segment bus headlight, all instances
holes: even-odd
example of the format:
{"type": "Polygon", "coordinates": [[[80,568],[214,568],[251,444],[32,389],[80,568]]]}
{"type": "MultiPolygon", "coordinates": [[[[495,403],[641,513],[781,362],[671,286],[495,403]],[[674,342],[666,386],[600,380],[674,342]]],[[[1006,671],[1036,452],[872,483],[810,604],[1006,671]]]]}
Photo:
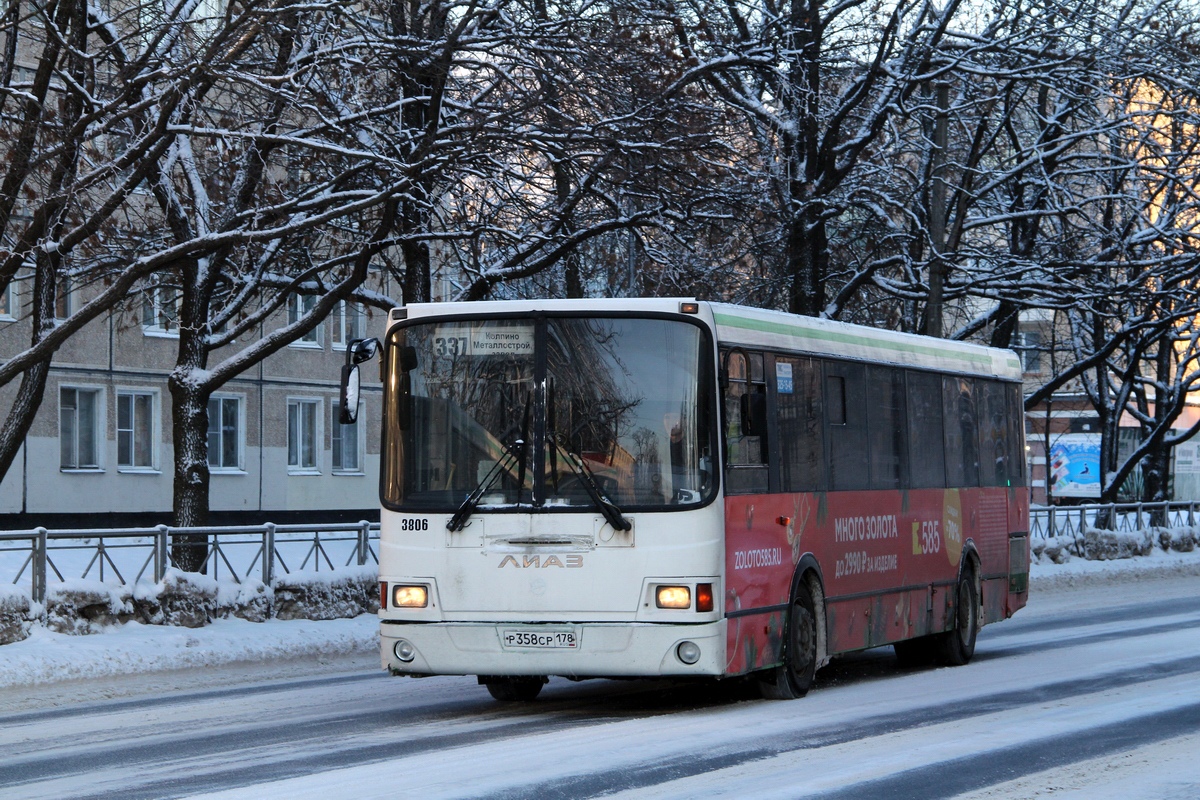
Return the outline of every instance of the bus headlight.
{"type": "Polygon", "coordinates": [[[411,662],[415,659],[416,653],[415,647],[411,643],[406,640],[400,639],[395,644],[393,650],[396,658],[402,662],[407,663],[411,662]]]}
{"type": "Polygon", "coordinates": [[[392,608],[425,608],[428,603],[428,591],[425,585],[394,585],[392,591],[392,608]]]}
{"type": "Polygon", "coordinates": [[[694,664],[700,659],[701,653],[700,647],[695,643],[690,641],[686,641],[679,644],[676,650],[677,656],[682,663],[690,665],[694,664]]]}
{"type": "Polygon", "coordinates": [[[658,586],[656,592],[656,603],[658,608],[673,609],[688,609],[691,605],[691,594],[689,586],[658,586]]]}

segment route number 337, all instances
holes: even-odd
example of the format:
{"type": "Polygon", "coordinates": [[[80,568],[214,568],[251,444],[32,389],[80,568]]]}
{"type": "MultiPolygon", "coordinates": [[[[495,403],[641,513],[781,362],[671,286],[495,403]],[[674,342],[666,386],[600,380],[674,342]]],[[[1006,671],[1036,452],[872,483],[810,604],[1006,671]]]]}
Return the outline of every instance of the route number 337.
{"type": "Polygon", "coordinates": [[[468,347],[468,337],[435,337],[433,341],[434,356],[438,357],[455,357],[466,354],[468,347]]]}

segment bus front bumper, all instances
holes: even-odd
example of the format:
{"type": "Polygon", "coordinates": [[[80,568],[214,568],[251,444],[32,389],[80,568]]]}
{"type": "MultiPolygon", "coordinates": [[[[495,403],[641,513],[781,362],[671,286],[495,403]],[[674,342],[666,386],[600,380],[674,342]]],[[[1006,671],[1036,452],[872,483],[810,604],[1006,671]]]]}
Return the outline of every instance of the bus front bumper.
{"type": "Polygon", "coordinates": [[[578,678],[604,677],[721,676],[725,666],[726,620],[688,625],[649,623],[562,623],[550,624],[474,622],[448,623],[398,623],[381,620],[381,658],[383,668],[397,675],[554,675],[578,678]]]}

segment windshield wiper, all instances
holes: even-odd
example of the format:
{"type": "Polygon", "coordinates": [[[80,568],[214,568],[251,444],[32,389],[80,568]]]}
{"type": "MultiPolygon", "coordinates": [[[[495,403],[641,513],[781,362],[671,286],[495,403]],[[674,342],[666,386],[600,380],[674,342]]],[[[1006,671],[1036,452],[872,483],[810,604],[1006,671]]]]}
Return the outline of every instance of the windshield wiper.
{"type": "Polygon", "coordinates": [[[452,532],[460,531],[477,508],[480,500],[502,474],[507,465],[515,463],[518,470],[518,480],[516,504],[520,504],[522,489],[525,481],[529,434],[531,394],[525,403],[521,436],[513,441],[472,492],[468,495],[447,524],[447,529],[452,532]]]}
{"type": "Polygon", "coordinates": [[[555,449],[562,452],[568,465],[589,496],[608,522],[615,530],[627,531],[632,528],[632,524],[624,516],[620,508],[605,496],[595,481],[594,475],[587,466],[583,458],[561,446],[558,442],[554,442],[555,449]]]}

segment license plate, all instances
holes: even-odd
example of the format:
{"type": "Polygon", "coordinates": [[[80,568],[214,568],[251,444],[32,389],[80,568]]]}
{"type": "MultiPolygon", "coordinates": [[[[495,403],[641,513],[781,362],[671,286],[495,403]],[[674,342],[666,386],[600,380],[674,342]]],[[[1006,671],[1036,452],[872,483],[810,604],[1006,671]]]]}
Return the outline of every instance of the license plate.
{"type": "Polygon", "coordinates": [[[501,629],[500,634],[501,641],[504,648],[531,649],[578,649],[579,643],[579,637],[577,631],[570,629],[501,629]]]}

